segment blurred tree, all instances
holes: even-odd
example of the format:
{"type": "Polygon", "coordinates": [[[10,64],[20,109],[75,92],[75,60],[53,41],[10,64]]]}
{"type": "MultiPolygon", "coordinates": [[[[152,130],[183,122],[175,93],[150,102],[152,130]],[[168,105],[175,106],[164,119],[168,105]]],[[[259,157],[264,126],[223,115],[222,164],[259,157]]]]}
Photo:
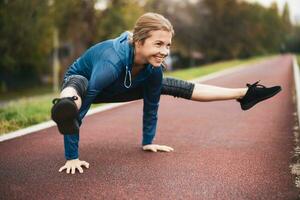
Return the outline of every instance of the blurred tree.
{"type": "Polygon", "coordinates": [[[290,15],[289,6],[287,2],[286,2],[284,6],[283,12],[282,15],[282,20],[284,27],[284,31],[289,32],[291,31],[292,25],[291,21],[290,20],[290,15]]]}
{"type": "MultiPolygon", "coordinates": [[[[282,38],[284,38],[284,41],[281,42],[281,52],[285,52],[288,51],[287,45],[288,46],[289,44],[287,43],[292,42],[291,41],[293,37],[296,41],[298,39],[294,37],[297,35],[294,35],[297,29],[296,26],[294,31],[293,28],[292,24],[290,20],[290,16],[289,7],[287,3],[287,1],[284,6],[283,12],[281,17],[281,21],[282,25],[281,24],[282,30],[282,38]]],[[[299,36],[300,38],[300,35],[299,36]]]]}
{"type": "Polygon", "coordinates": [[[200,45],[203,39],[202,34],[206,24],[204,21],[206,20],[205,15],[206,17],[207,12],[200,2],[178,1],[158,0],[148,0],[145,9],[148,11],[160,13],[170,20],[174,28],[175,32],[175,36],[172,42],[171,55],[175,57],[176,62],[173,62],[173,68],[183,68],[195,65],[197,63],[193,57],[196,53],[200,54],[200,45]]]}
{"type": "Polygon", "coordinates": [[[257,4],[250,4],[243,2],[241,3],[240,4],[240,17],[239,15],[241,25],[239,30],[236,31],[239,33],[238,39],[240,43],[240,48],[238,57],[242,58],[252,56],[256,54],[259,54],[264,52],[264,48],[259,39],[264,33],[264,29],[261,23],[261,19],[263,16],[264,8],[261,6],[257,4]]]}
{"type": "Polygon", "coordinates": [[[51,8],[51,14],[54,21],[54,24],[57,29],[59,33],[60,49],[60,57],[62,69],[60,72],[61,79],[67,67],[90,46],[97,40],[97,36],[96,32],[97,28],[98,20],[94,7],[96,0],[66,0],[62,1],[58,0],[53,0],[51,8]]]}
{"type": "Polygon", "coordinates": [[[80,42],[80,44],[76,43],[76,45],[82,45],[84,49],[88,46],[92,44],[96,37],[95,33],[97,24],[96,11],[94,8],[95,2],[97,0],[66,0],[62,1],[58,0],[54,0],[53,7],[53,14],[55,26],[59,29],[60,35],[60,39],[63,41],[67,41],[69,40],[73,42],[75,41],[80,42]]]}
{"type": "Polygon", "coordinates": [[[262,36],[261,41],[259,41],[263,46],[265,48],[265,52],[274,53],[274,52],[278,52],[280,49],[281,42],[283,41],[282,34],[283,29],[281,25],[281,19],[278,11],[278,7],[276,3],[277,2],[273,2],[269,9],[267,9],[264,13],[263,18],[261,18],[260,23],[261,21],[264,30],[264,34],[262,36]]]}
{"type": "MultiPolygon", "coordinates": [[[[196,52],[200,52],[200,55],[203,55],[206,62],[217,60],[243,57],[247,57],[259,54],[278,52],[284,39],[283,35],[288,31],[283,27],[276,3],[273,3],[270,8],[266,8],[258,4],[250,4],[246,1],[232,0],[221,0],[215,1],[209,0],[187,1],[183,2],[179,1],[149,0],[147,9],[151,11],[157,11],[168,17],[174,26],[176,34],[175,40],[175,51],[179,51],[183,55],[191,57],[196,52]]],[[[288,10],[287,5],[282,17],[289,24],[288,10]]]]}
{"type": "Polygon", "coordinates": [[[31,85],[40,82],[40,75],[47,70],[47,58],[51,49],[51,21],[48,17],[48,1],[38,1],[40,0],[24,1],[20,0],[8,1],[1,0],[0,4],[0,78],[1,92],[5,92],[5,90],[14,89],[31,85]]]}
{"type": "Polygon", "coordinates": [[[277,6],[274,2],[270,8],[266,8],[258,4],[253,4],[240,0],[198,0],[188,1],[172,0],[84,0],[48,0],[44,1],[34,0],[29,1],[15,0],[0,0],[0,91],[38,83],[43,73],[51,71],[49,59],[53,50],[53,29],[57,29],[59,33],[60,45],[60,58],[64,68],[61,72],[61,76],[69,65],[89,47],[98,42],[118,36],[123,31],[132,29],[137,18],[146,11],[156,12],[162,14],[170,20],[174,27],[176,36],[173,40],[172,53],[176,54],[181,62],[178,66],[187,67],[198,63],[194,61],[208,62],[218,60],[245,57],[266,53],[277,52],[284,47],[288,50],[297,50],[299,42],[299,27],[293,27],[290,21],[288,4],[285,5],[282,15],[279,15],[277,6]],[[100,2],[104,3],[102,9],[95,9],[95,4],[100,2]]]}
{"type": "Polygon", "coordinates": [[[286,51],[293,52],[295,52],[299,54],[300,52],[300,26],[295,26],[292,30],[291,34],[288,35],[286,45],[286,51]]]}
{"type": "Polygon", "coordinates": [[[207,24],[207,28],[204,29],[203,34],[203,41],[201,44],[201,48],[204,52],[208,60],[215,60],[235,58],[238,56],[239,51],[240,47],[239,38],[239,32],[241,28],[240,7],[236,0],[219,0],[217,1],[203,0],[204,5],[208,9],[209,13],[205,20],[207,24]]]}
{"type": "Polygon", "coordinates": [[[99,40],[111,39],[112,38],[116,37],[121,33],[127,30],[129,30],[133,29],[134,24],[138,17],[144,13],[143,5],[140,1],[136,0],[126,1],[128,0],[112,0],[108,2],[107,9],[104,10],[102,14],[101,12],[98,17],[100,22],[97,28],[97,35],[99,40]]]}
{"type": "Polygon", "coordinates": [[[142,6],[138,0],[127,1],[123,0],[115,0],[107,1],[107,5],[103,10],[95,9],[95,4],[98,0],[65,0],[63,1],[55,0],[53,6],[54,11],[53,14],[55,19],[55,23],[60,33],[61,44],[69,47],[69,53],[63,58],[61,58],[62,64],[61,77],[62,77],[67,67],[88,48],[93,45],[104,40],[114,38],[122,32],[133,28],[134,23],[138,16],[140,16],[144,11],[142,6]]]}

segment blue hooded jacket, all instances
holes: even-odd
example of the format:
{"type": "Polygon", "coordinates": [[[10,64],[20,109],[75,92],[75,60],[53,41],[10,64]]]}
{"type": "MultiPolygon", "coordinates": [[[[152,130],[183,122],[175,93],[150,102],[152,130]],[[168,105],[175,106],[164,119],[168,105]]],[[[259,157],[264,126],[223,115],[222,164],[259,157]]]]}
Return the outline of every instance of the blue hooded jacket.
{"type": "MultiPolygon", "coordinates": [[[[159,103],[162,84],[162,67],[154,67],[149,63],[132,81],[131,73],[134,57],[134,49],[133,45],[129,43],[129,32],[124,32],[117,38],[99,43],[90,48],[79,58],[72,64],[65,74],[65,78],[71,75],[81,75],[87,78],[89,81],[87,92],[79,111],[80,121],[82,120],[98,94],[104,97],[111,97],[117,94],[123,93],[134,88],[142,86],[143,88],[143,100],[144,104],[143,111],[143,137],[142,144],[144,145],[151,144],[156,132],[157,120],[157,114],[159,103]]],[[[78,158],[78,153],[79,133],[64,136],[65,157],[69,160],[78,158]]]]}

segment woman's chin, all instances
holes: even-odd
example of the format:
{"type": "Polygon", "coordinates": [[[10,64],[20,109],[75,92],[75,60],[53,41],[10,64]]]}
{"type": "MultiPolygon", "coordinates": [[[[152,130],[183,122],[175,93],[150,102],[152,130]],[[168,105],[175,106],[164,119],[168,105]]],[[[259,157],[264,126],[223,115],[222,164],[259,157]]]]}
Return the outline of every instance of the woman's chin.
{"type": "Polygon", "coordinates": [[[150,64],[155,67],[160,67],[162,64],[162,62],[151,62],[150,64]]]}

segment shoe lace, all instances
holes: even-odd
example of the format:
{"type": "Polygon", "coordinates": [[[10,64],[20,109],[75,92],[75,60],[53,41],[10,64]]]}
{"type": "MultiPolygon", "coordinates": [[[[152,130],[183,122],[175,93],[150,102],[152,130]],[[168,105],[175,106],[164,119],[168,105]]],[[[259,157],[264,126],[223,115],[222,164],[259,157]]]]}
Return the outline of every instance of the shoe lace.
{"type": "Polygon", "coordinates": [[[73,101],[78,100],[78,97],[77,96],[73,96],[71,97],[57,98],[53,99],[52,103],[55,104],[61,100],[64,99],[68,99],[73,101]]]}
{"type": "Polygon", "coordinates": [[[258,87],[262,88],[266,88],[264,85],[258,84],[260,81],[260,80],[252,84],[246,83],[248,84],[246,84],[248,88],[258,87]]]}

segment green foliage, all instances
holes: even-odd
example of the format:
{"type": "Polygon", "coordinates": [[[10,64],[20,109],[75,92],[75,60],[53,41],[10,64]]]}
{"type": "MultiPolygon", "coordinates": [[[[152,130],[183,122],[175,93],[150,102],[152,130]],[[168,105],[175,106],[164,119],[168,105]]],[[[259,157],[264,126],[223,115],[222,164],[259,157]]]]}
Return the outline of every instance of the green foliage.
{"type": "Polygon", "coordinates": [[[0,134],[29,126],[48,120],[50,120],[50,116],[51,100],[54,96],[53,93],[52,95],[46,95],[34,98],[25,98],[15,101],[11,102],[3,107],[0,107],[0,134]]]}
{"type": "Polygon", "coordinates": [[[101,41],[115,37],[125,30],[131,30],[138,17],[146,11],[156,12],[164,15],[172,22],[176,33],[173,43],[172,51],[173,55],[178,55],[179,61],[177,67],[185,67],[195,63],[198,58],[199,63],[228,59],[245,58],[250,56],[266,54],[276,52],[299,51],[300,36],[298,27],[293,27],[290,21],[288,4],[286,4],[281,16],[275,3],[269,9],[259,5],[237,0],[208,0],[186,1],[152,0],[67,0],[0,0],[0,94],[9,90],[15,90],[20,87],[30,87],[41,83],[42,78],[46,73],[49,77],[52,70],[51,63],[53,48],[53,30],[57,29],[59,33],[60,46],[68,46],[68,52],[66,57],[61,59],[62,70],[60,72],[61,77],[68,66],[89,47],[101,41]],[[107,7],[97,11],[94,6],[99,1],[107,1],[107,7]]]}
{"type": "Polygon", "coordinates": [[[97,37],[95,33],[97,27],[99,22],[97,21],[98,19],[96,15],[96,11],[94,7],[96,0],[90,0],[86,1],[78,0],[63,0],[65,1],[57,0],[53,0],[53,3],[51,7],[55,26],[59,31],[60,41],[70,41],[76,44],[79,42],[81,44],[77,46],[83,45],[84,48],[87,48],[97,37]]]}
{"type": "Polygon", "coordinates": [[[287,1],[284,6],[284,9],[282,15],[282,20],[284,31],[289,32],[291,31],[292,27],[291,21],[290,20],[290,16],[289,7],[287,3],[287,1]]]}
{"type": "Polygon", "coordinates": [[[58,0],[53,0],[53,3],[51,7],[55,26],[57,27],[59,33],[59,37],[61,45],[69,44],[70,50],[68,57],[61,59],[62,63],[61,77],[70,64],[82,54],[86,49],[95,44],[102,41],[116,37],[122,32],[132,28],[136,19],[144,12],[138,0],[127,1],[123,0],[119,0],[107,1],[107,7],[103,10],[96,10],[95,7],[96,0],[66,0],[62,1],[58,0]]]}
{"type": "Polygon", "coordinates": [[[288,35],[287,36],[286,38],[285,49],[286,47],[285,51],[286,51],[290,50],[288,51],[296,52],[300,53],[300,26],[296,26],[292,28],[292,33],[288,35]]]}
{"type": "Polygon", "coordinates": [[[164,15],[168,16],[174,26],[176,34],[175,41],[175,51],[179,51],[181,55],[192,57],[193,52],[201,52],[204,56],[203,60],[207,62],[219,60],[238,58],[243,58],[256,55],[262,55],[281,51],[286,41],[286,36],[289,35],[291,23],[289,17],[289,10],[287,4],[282,15],[278,12],[277,4],[273,3],[270,8],[266,8],[258,4],[250,4],[246,1],[230,0],[220,0],[216,1],[208,0],[203,0],[192,2],[179,3],[175,5],[165,0],[151,0],[148,4],[147,9],[151,11],[159,11],[164,15]]]}
{"type": "Polygon", "coordinates": [[[111,2],[110,0],[107,9],[103,12],[99,18],[98,34],[98,38],[100,38],[104,40],[106,39],[110,39],[116,37],[121,33],[127,30],[132,30],[134,24],[138,17],[144,13],[144,10],[140,4],[138,0],[133,0],[129,1],[123,0],[112,0],[111,2]]]}
{"type": "MultiPolygon", "coordinates": [[[[26,97],[11,101],[7,104],[1,107],[0,108],[0,135],[9,132],[13,131],[30,126],[43,122],[50,120],[50,112],[52,105],[52,99],[58,96],[57,94],[50,93],[45,95],[40,95],[32,97],[26,97]]],[[[96,104],[91,107],[93,108],[104,104],[96,104]]]]}
{"type": "Polygon", "coordinates": [[[51,20],[47,17],[48,9],[47,1],[28,1],[16,0],[14,1],[0,1],[0,22],[1,26],[0,33],[0,47],[1,51],[0,56],[0,77],[2,88],[15,88],[19,86],[23,86],[29,83],[35,83],[39,81],[39,75],[47,70],[45,67],[47,66],[47,58],[51,50],[49,46],[51,43],[51,20]]]}
{"type": "Polygon", "coordinates": [[[39,95],[48,94],[52,92],[54,88],[49,85],[45,86],[37,85],[38,86],[31,87],[27,89],[17,90],[10,90],[3,95],[0,96],[0,105],[5,102],[18,99],[18,98],[31,97],[39,95]]]}

